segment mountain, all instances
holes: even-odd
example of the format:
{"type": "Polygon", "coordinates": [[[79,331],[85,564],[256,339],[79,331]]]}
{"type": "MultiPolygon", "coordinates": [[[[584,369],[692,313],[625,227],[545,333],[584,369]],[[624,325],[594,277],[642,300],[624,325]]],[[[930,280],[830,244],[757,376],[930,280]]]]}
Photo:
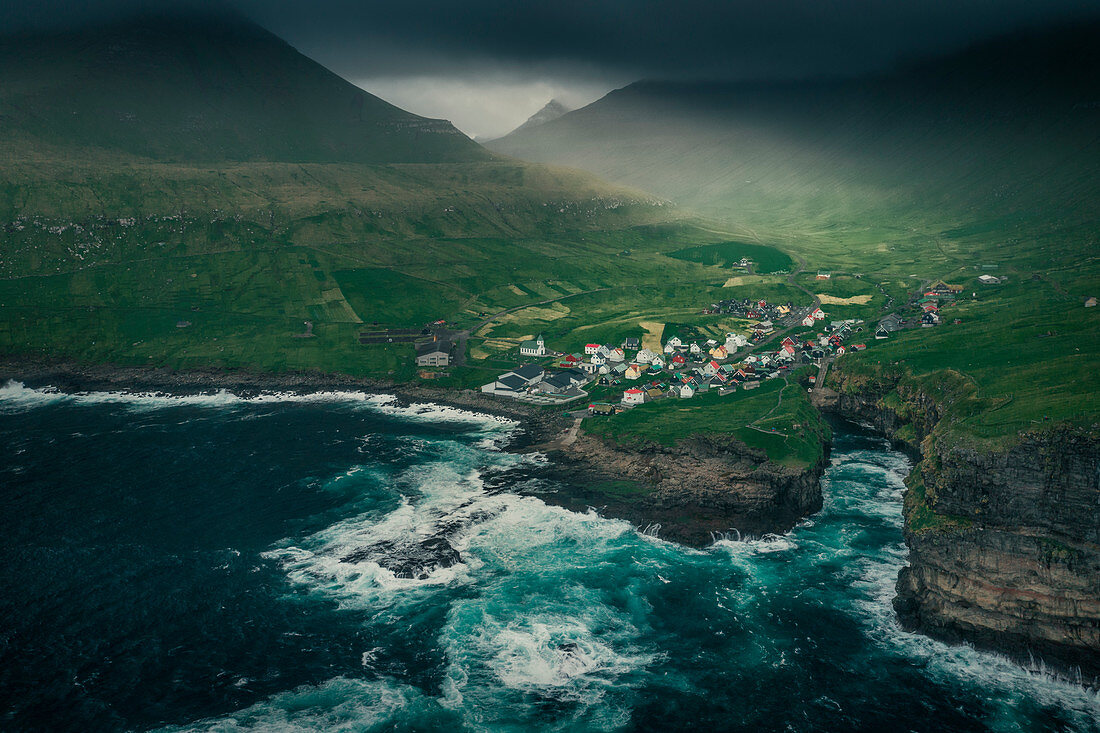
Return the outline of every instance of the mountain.
{"type": "Polygon", "coordinates": [[[618,253],[648,241],[645,226],[671,216],[663,201],[578,171],[527,163],[490,153],[442,121],[417,117],[364,92],[249,22],[233,17],[184,15],[139,20],[69,33],[10,36],[0,39],[0,337],[0,354],[181,367],[238,367],[262,370],[317,369],[408,379],[415,375],[410,343],[361,344],[358,337],[365,323],[417,328],[438,318],[473,326],[488,312],[604,286],[624,272],[641,279],[657,265],[613,262],[618,253]],[[303,320],[312,323],[308,338],[300,338],[303,320]]]}
{"type": "Polygon", "coordinates": [[[491,156],[445,121],[423,118],[395,107],[345,81],[258,26],[231,16],[183,16],[138,20],[94,30],[60,34],[10,36],[0,39],[0,65],[6,81],[0,90],[3,131],[31,146],[50,146],[118,152],[162,161],[191,162],[238,161],[400,163],[470,162],[488,160],[491,156]]]}
{"type": "Polygon", "coordinates": [[[1042,262],[1042,247],[1094,221],[1100,213],[1095,171],[1100,167],[1100,144],[1094,132],[1100,127],[1100,24],[1073,29],[1000,39],[951,56],[915,64],[881,76],[860,79],[740,83],[639,82],[613,92],[586,107],[539,126],[515,132],[488,145],[493,150],[527,160],[568,165],[660,195],[709,216],[772,234],[833,262],[857,240],[873,248],[885,242],[895,254],[876,258],[881,266],[919,259],[932,237],[953,240],[949,246],[978,255],[982,245],[964,235],[974,226],[1004,225],[1018,255],[1042,262]]]}
{"type": "Polygon", "coordinates": [[[518,127],[509,134],[513,134],[521,131],[530,129],[559,118],[572,110],[556,99],[551,99],[550,101],[518,127]]]}

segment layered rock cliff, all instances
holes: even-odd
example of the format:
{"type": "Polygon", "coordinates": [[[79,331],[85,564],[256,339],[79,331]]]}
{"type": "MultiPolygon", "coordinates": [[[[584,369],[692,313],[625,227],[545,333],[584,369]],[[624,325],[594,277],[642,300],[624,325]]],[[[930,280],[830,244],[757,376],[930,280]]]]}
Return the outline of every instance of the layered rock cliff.
{"type": "Polygon", "coordinates": [[[1095,686],[1100,680],[1100,441],[1093,431],[1062,425],[1023,432],[996,446],[973,447],[950,430],[951,390],[934,396],[929,389],[901,378],[856,376],[840,373],[834,378],[838,393],[833,409],[845,417],[867,423],[920,451],[921,459],[907,480],[905,538],[910,550],[909,564],[899,575],[895,608],[903,625],[951,641],[963,640],[1026,660],[1040,659],[1095,686]]]}
{"type": "Polygon", "coordinates": [[[788,531],[800,519],[822,508],[820,480],[826,462],[827,446],[823,446],[821,460],[807,468],[785,467],[769,461],[767,455],[728,435],[692,435],[672,447],[649,443],[627,449],[596,436],[582,434],[571,444],[554,453],[559,478],[565,479],[572,489],[547,498],[572,508],[596,507],[608,515],[624,518],[658,532],[660,537],[694,545],[710,544],[718,535],[753,536],[788,531]]]}

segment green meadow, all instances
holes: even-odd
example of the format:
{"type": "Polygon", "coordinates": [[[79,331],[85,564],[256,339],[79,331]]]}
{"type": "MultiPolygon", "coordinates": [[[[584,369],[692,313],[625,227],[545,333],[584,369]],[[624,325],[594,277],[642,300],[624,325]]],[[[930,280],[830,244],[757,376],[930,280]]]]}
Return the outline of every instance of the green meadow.
{"type": "Polygon", "coordinates": [[[807,398],[806,390],[795,380],[774,379],[765,381],[755,390],[742,390],[723,396],[714,391],[699,394],[689,399],[668,398],[642,405],[610,417],[592,416],[583,421],[585,431],[608,439],[624,447],[639,448],[651,443],[671,447],[693,436],[732,434],[749,446],[764,451],[770,460],[787,466],[806,468],[821,459],[822,447],[830,439],[829,429],[807,398]]]}

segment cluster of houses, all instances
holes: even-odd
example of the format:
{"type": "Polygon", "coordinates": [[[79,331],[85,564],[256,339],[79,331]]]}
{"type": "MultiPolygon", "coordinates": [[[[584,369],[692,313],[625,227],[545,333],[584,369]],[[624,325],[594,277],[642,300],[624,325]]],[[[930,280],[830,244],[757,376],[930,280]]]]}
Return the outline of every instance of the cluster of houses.
{"type": "MultiPolygon", "coordinates": [[[[772,334],[775,330],[776,324],[781,322],[792,322],[791,318],[796,309],[790,301],[784,304],[770,303],[764,299],[745,298],[724,300],[712,304],[703,310],[703,314],[710,315],[726,314],[756,322],[752,328],[751,340],[758,341],[772,334]]],[[[825,318],[822,313],[816,318],[825,318]]]]}
{"type": "MultiPolygon", "coordinates": [[[[689,361],[690,345],[686,353],[677,349],[678,338],[672,338],[665,348],[672,346],[674,353],[668,374],[637,387],[625,389],[619,405],[630,407],[665,397],[690,398],[700,393],[716,390],[721,394],[729,394],[738,388],[751,389],[758,387],[762,380],[778,378],[785,369],[803,364],[809,364],[826,356],[843,354],[850,349],[857,351],[867,348],[865,344],[845,345],[860,321],[853,319],[831,323],[815,339],[801,341],[791,337],[786,337],[775,351],[750,354],[739,362],[719,363],[718,353],[726,360],[732,352],[729,346],[746,345],[747,341],[741,336],[729,333],[732,343],[716,346],[710,353],[711,357],[689,361]]],[[[628,369],[623,375],[629,380],[634,372],[628,369]]]]}
{"type": "MultiPolygon", "coordinates": [[[[918,311],[918,315],[911,319],[894,314],[890,314],[881,319],[875,332],[875,339],[886,339],[894,332],[910,327],[935,327],[942,323],[942,309],[953,304],[963,289],[961,285],[951,285],[941,280],[935,282],[922,294],[917,295],[910,303],[918,311]]],[[[962,322],[956,319],[956,323],[962,322]]]]}
{"type": "Polygon", "coordinates": [[[554,355],[556,369],[544,370],[542,366],[529,365],[504,374],[480,389],[484,393],[530,401],[542,401],[548,397],[563,402],[586,395],[582,388],[593,381],[599,387],[611,387],[628,382],[639,384],[625,389],[617,405],[632,406],[663,397],[689,398],[699,393],[715,389],[727,395],[741,385],[746,389],[754,388],[764,379],[780,377],[782,369],[846,351],[844,343],[860,321],[838,321],[823,327],[825,332],[810,342],[786,338],[776,351],[749,355],[735,363],[735,354],[774,332],[773,320],[785,319],[789,325],[813,326],[827,317],[820,307],[795,313],[793,304],[770,304],[764,299],[725,300],[711,306],[710,310],[754,320],[751,336],[730,332],[720,341],[716,339],[688,341],[675,334],[659,347],[643,347],[640,338],[628,337],[620,345],[588,343],[577,353],[559,354],[548,349],[543,336],[522,342],[519,349],[520,357],[542,359],[554,355]]]}

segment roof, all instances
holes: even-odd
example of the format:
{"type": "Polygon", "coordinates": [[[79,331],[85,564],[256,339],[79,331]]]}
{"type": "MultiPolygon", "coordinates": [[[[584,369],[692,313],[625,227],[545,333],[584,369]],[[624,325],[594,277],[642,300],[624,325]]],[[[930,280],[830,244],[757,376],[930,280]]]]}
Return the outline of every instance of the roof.
{"type": "Polygon", "coordinates": [[[513,370],[513,373],[526,381],[536,378],[544,373],[544,369],[537,365],[526,365],[513,370]]]}
{"type": "Polygon", "coordinates": [[[423,356],[438,352],[449,354],[451,350],[451,341],[434,341],[416,345],[416,352],[417,356],[423,356]]]}
{"type": "Polygon", "coordinates": [[[554,387],[567,388],[572,385],[572,381],[569,376],[563,373],[556,373],[543,380],[544,383],[554,387]]]}
{"type": "Polygon", "coordinates": [[[497,381],[509,389],[516,391],[523,389],[527,385],[527,381],[514,374],[510,374],[501,378],[497,381]]]}
{"type": "Polygon", "coordinates": [[[642,390],[638,388],[631,388],[626,390],[625,389],[625,394],[643,394],[643,390],[642,390]]]}

